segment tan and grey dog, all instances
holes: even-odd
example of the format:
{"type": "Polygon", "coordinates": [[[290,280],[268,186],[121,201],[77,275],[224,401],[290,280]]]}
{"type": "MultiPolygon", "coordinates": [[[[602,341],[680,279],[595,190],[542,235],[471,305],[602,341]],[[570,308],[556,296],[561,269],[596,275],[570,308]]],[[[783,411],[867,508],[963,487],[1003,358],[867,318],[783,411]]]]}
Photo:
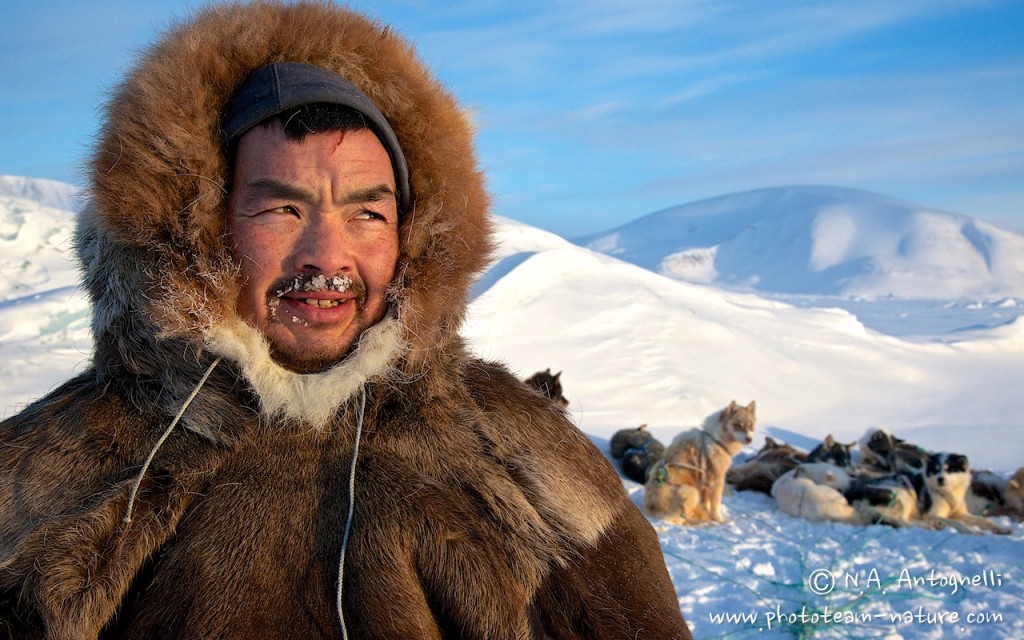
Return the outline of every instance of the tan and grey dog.
{"type": "Polygon", "coordinates": [[[752,442],[756,418],[756,404],[753,400],[744,408],[733,401],[726,408],[707,417],[702,429],[691,429],[678,435],[666,450],[664,458],[650,469],[644,492],[644,509],[647,514],[675,524],[689,524],[712,521],[722,522],[721,501],[725,483],[725,477],[735,455],[745,446],[752,442]]]}

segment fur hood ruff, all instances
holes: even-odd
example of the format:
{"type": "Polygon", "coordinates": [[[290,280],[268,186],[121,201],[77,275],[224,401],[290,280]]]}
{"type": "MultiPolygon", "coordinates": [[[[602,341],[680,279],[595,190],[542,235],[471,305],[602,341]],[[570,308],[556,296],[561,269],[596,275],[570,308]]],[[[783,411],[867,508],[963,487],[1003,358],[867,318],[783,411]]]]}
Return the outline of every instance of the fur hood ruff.
{"type": "MultiPolygon", "coordinates": [[[[291,5],[259,1],[249,6],[229,4],[209,9],[165,37],[142,56],[106,105],[102,134],[90,164],[92,199],[79,224],[75,245],[95,311],[93,325],[99,374],[156,377],[177,397],[161,399],[169,406],[192,390],[204,363],[219,355],[236,363],[257,394],[262,413],[324,424],[364,381],[387,372],[415,377],[462,347],[458,331],[464,317],[469,285],[488,257],[490,240],[489,203],[473,152],[471,126],[452,98],[416,58],[410,47],[387,28],[326,3],[304,2],[291,5]],[[332,69],[355,84],[374,101],[393,126],[411,169],[413,209],[400,220],[400,260],[390,292],[393,317],[365,335],[354,354],[331,370],[310,376],[291,373],[271,361],[265,340],[235,314],[239,285],[226,236],[226,202],[229,178],[220,140],[220,112],[235,88],[252,69],[277,60],[305,62],[332,69]],[[198,364],[181,380],[180,353],[190,353],[198,364]]],[[[184,425],[206,431],[187,415],[184,425]]]]}

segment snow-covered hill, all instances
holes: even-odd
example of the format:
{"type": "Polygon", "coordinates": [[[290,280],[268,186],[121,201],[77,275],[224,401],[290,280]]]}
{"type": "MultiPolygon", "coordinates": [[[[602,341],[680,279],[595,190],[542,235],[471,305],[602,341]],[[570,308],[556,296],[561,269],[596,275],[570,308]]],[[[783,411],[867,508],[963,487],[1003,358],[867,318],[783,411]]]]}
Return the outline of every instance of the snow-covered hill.
{"type": "MultiPolygon", "coordinates": [[[[926,448],[966,453],[974,465],[1005,474],[1024,464],[1024,422],[1016,410],[1024,368],[1024,305],[1010,297],[981,310],[960,302],[929,306],[898,300],[888,301],[887,313],[925,326],[912,341],[871,329],[857,315],[838,308],[801,307],[751,294],[675,280],[512,220],[498,220],[500,249],[490,269],[479,278],[464,334],[479,354],[506,362],[523,377],[548,367],[561,372],[573,419],[603,451],[615,430],[645,423],[664,441],[732,400],[758,402],[759,427],[752,451],[769,435],[808,449],[830,432],[846,443],[880,425],[926,448]],[[939,323],[962,329],[954,332],[936,332],[939,323]],[[937,309],[945,315],[943,324],[931,319],[937,309]]],[[[782,515],[767,496],[743,493],[725,498],[728,524],[671,528],[655,520],[669,570],[696,638],[965,638],[1024,637],[1024,578],[1019,559],[1024,547],[1024,526],[1000,520],[1014,529],[1010,537],[811,523],[782,515]],[[951,587],[949,580],[999,575],[998,582],[951,587]],[[836,587],[823,594],[814,577],[836,577],[836,587]],[[927,583],[934,575],[947,582],[927,583]]],[[[66,261],[73,213],[19,197],[0,198],[0,415],[9,416],[86,364],[91,348],[88,305],[74,287],[73,265],[66,261]]],[[[630,238],[646,237],[655,255],[667,250],[656,243],[665,233],[636,232],[630,238]]],[[[624,479],[625,487],[639,503],[642,487],[624,479]]],[[[39,188],[30,181],[19,194],[39,188]]]]}
{"type": "Polygon", "coordinates": [[[34,292],[44,291],[73,285],[77,280],[77,275],[69,263],[74,221],[72,214],[66,210],[45,205],[31,199],[0,195],[0,301],[10,300],[34,292]]]}
{"type": "Polygon", "coordinates": [[[58,182],[0,175],[0,415],[5,417],[27,402],[42,395],[84,364],[91,349],[91,336],[89,330],[89,305],[77,287],[78,277],[71,255],[75,213],[79,208],[80,189],[58,182]]]}
{"type": "Polygon", "coordinates": [[[577,243],[676,279],[767,293],[944,299],[967,297],[1024,296],[1024,234],[967,216],[941,212],[869,192],[833,187],[784,187],[734,194],[675,207],[647,215],[610,231],[577,239],[577,243]]]}
{"type": "Polygon", "coordinates": [[[0,175],[0,197],[8,197],[28,200],[47,207],[76,212],[80,210],[83,203],[83,191],[78,187],[57,181],[47,179],[0,175]]]}
{"type": "MultiPolygon", "coordinates": [[[[922,447],[949,447],[951,429],[990,435],[993,442],[1014,442],[1024,423],[1014,418],[1019,385],[1024,376],[1024,307],[1007,308],[1003,325],[910,342],[866,328],[855,315],[839,308],[802,308],[750,294],[672,280],[642,268],[566,242],[520,223],[503,220],[499,230],[500,250],[493,268],[480,279],[489,286],[472,304],[465,333],[481,354],[507,362],[524,376],[544,368],[560,371],[572,409],[585,432],[605,439],[619,429],[644,423],[665,440],[686,427],[699,425],[705,416],[734,399],[743,403],[756,398],[765,432],[806,447],[830,433],[845,442],[856,440],[869,427],[886,426],[912,435],[922,447]]],[[[967,448],[978,464],[1011,471],[1024,462],[1024,443],[1008,446],[967,448]]],[[[971,308],[945,309],[960,314],[969,325],[971,308]]],[[[901,302],[892,302],[890,312],[900,314],[901,302]]]]}

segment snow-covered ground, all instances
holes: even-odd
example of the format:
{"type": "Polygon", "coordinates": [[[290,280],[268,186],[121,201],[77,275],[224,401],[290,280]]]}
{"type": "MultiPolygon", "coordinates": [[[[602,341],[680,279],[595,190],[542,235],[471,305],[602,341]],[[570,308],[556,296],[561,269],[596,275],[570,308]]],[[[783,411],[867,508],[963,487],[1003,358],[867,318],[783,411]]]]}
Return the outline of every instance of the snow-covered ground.
{"type": "MultiPolygon", "coordinates": [[[[966,453],[974,466],[1008,474],[1024,464],[1024,420],[1017,409],[1024,370],[1024,294],[1018,274],[1024,247],[1021,234],[965,217],[926,216],[932,242],[951,242],[923,250],[924,240],[886,240],[884,256],[868,239],[915,233],[915,223],[891,221],[896,205],[854,193],[844,209],[844,190],[814,190],[812,201],[831,198],[832,231],[798,207],[767,209],[736,229],[748,238],[743,260],[715,262],[735,236],[721,235],[730,212],[726,198],[715,204],[723,218],[704,217],[699,226],[717,231],[687,245],[674,226],[654,225],[606,234],[588,249],[512,220],[500,220],[501,249],[493,266],[479,280],[464,333],[482,356],[504,361],[524,377],[548,367],[560,372],[574,419],[604,452],[614,431],[646,423],[664,443],[733,400],[758,402],[758,438],[740,458],[760,447],[766,434],[807,449],[830,433],[843,442],[855,441],[870,427],[882,426],[928,449],[966,453]],[[665,258],[688,251],[705,259],[700,270],[664,271],[665,258]],[[755,246],[771,246],[789,261],[786,269],[752,253],[755,246]],[[856,261],[856,270],[826,251],[829,246],[856,261]],[[973,242],[963,242],[951,229],[966,230],[973,242]],[[954,289],[948,270],[961,273],[954,289]],[[978,256],[992,268],[979,271],[978,256]],[[919,263],[930,277],[917,277],[919,263]],[[859,290],[840,287],[856,280],[859,290]],[[628,234],[629,251],[619,251],[628,234]]],[[[655,521],[682,610],[698,638],[1024,638],[1024,526],[999,518],[1013,533],[1000,536],[810,523],[783,515],[766,495],[741,493],[725,497],[728,523],[685,528],[655,521]]],[[[70,186],[0,177],[0,412],[6,417],[55,386],[89,359],[88,303],[75,291],[73,266],[66,262],[76,198],[70,186]]],[[[639,505],[643,488],[625,479],[624,484],[639,505]]],[[[740,194],[752,213],[758,209],[750,194],[740,194]]]]}

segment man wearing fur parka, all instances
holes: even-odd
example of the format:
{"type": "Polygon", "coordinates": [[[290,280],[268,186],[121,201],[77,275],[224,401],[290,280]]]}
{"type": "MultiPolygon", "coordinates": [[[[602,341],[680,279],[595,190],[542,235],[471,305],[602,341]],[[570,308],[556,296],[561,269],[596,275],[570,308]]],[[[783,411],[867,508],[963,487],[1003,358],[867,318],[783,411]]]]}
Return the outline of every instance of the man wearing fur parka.
{"type": "Polygon", "coordinates": [[[656,536],[607,462],[557,405],[521,384],[505,367],[470,356],[460,336],[470,282],[487,261],[490,239],[489,207],[465,115],[403,42],[386,28],[329,3],[260,3],[206,8],[146,51],[111,97],[90,166],[90,203],[79,220],[75,247],[93,309],[94,351],[90,367],[0,426],[0,639],[318,638],[389,639],[689,638],[656,536]],[[288,73],[309,74],[351,98],[363,124],[287,138],[282,120],[246,121],[267,98],[245,91],[304,92],[307,85],[288,86],[288,73]]]}

